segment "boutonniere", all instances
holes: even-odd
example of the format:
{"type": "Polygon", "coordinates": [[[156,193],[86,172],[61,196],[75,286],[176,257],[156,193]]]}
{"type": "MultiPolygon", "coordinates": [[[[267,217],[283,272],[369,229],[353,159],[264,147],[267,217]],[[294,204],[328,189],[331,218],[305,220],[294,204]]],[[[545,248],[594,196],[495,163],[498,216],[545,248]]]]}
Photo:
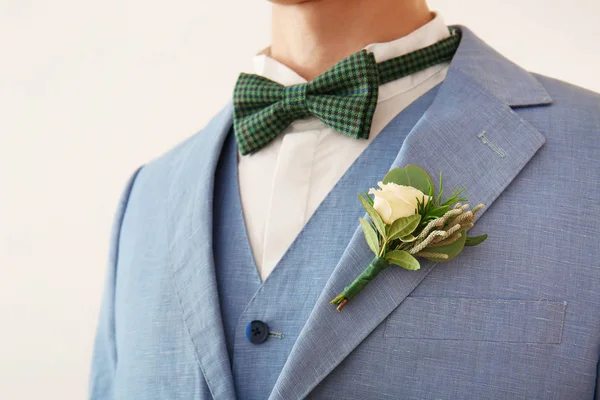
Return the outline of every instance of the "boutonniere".
{"type": "Polygon", "coordinates": [[[357,195],[371,220],[359,219],[367,244],[376,256],[360,275],[336,297],[330,303],[337,305],[338,312],[385,268],[392,264],[411,270],[421,269],[417,257],[438,262],[449,261],[459,254],[465,246],[474,246],[483,242],[488,236],[467,237],[466,232],[473,226],[477,212],[485,206],[480,204],[471,209],[468,204],[463,204],[467,199],[461,196],[465,188],[455,189],[446,200],[441,199],[443,194],[441,172],[439,179],[439,192],[436,196],[434,184],[427,171],[417,165],[409,165],[404,168],[393,169],[387,173],[382,182],[378,182],[379,190],[371,188],[368,193],[357,195]]]}

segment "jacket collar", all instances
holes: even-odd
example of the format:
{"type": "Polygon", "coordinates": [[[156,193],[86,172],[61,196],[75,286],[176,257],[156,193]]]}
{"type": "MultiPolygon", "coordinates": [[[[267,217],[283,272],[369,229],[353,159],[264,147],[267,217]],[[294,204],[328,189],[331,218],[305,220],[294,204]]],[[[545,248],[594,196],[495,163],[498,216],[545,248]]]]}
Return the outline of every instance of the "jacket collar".
{"type": "Polygon", "coordinates": [[[500,102],[511,107],[543,105],[552,103],[552,99],[540,82],[531,74],[503,56],[484,42],[465,26],[456,25],[462,32],[462,38],[456,53],[450,65],[450,71],[459,71],[500,102]]]}

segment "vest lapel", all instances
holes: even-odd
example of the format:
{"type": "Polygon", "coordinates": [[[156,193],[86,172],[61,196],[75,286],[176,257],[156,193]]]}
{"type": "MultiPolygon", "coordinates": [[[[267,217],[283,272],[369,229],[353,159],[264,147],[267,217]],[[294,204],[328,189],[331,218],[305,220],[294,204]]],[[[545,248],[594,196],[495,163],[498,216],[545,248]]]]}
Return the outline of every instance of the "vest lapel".
{"type": "MultiPolygon", "coordinates": [[[[509,107],[517,105],[548,104],[551,100],[544,88],[529,74],[496,53],[462,26],[463,38],[435,100],[405,140],[390,169],[411,164],[421,165],[435,177],[442,171],[446,190],[465,186],[467,195],[472,203],[484,203],[488,209],[545,141],[544,137],[509,107]]],[[[408,271],[398,267],[387,268],[339,313],[328,302],[360,273],[373,257],[357,224],[354,234],[327,283],[297,340],[271,394],[270,399],[298,399],[306,397],[348,354],[406,298],[434,267],[436,263],[422,262],[420,271],[408,271]]],[[[452,268],[453,264],[461,262],[459,257],[445,264],[443,268],[452,268]]],[[[475,247],[465,251],[478,251],[475,247]]]]}
{"type": "Polygon", "coordinates": [[[184,148],[188,152],[177,159],[182,160],[180,164],[172,166],[172,181],[168,202],[169,218],[170,260],[175,286],[183,312],[184,318],[196,351],[196,355],[207,384],[214,399],[234,399],[235,395],[229,359],[226,346],[222,323],[214,268],[212,224],[213,210],[213,194],[215,169],[224,140],[231,126],[232,109],[229,104],[201,133],[191,138],[194,143],[184,148]]]}

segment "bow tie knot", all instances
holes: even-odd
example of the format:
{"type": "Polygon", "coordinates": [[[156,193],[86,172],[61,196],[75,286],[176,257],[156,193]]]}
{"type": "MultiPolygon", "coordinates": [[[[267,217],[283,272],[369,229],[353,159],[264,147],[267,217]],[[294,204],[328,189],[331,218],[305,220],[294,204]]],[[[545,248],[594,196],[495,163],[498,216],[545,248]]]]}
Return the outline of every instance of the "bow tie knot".
{"type": "Polygon", "coordinates": [[[283,89],[283,94],[282,107],[295,119],[299,119],[307,117],[311,115],[307,100],[307,93],[308,83],[303,83],[285,87],[283,89]]]}

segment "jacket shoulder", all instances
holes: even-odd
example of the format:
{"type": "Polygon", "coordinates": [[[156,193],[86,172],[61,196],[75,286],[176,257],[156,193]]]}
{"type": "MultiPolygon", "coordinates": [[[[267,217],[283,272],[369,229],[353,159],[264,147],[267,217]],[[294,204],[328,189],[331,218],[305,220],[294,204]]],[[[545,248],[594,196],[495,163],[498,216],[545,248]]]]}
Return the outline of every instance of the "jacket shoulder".
{"type": "Polygon", "coordinates": [[[589,108],[596,111],[596,114],[600,114],[600,93],[594,91],[583,87],[554,78],[539,74],[533,73],[532,74],[544,87],[553,99],[553,105],[562,106],[580,106],[584,108],[589,108]]]}
{"type": "Polygon", "coordinates": [[[600,94],[588,89],[553,78],[537,74],[532,74],[544,87],[552,99],[551,105],[519,109],[518,112],[549,138],[556,137],[560,142],[564,142],[567,138],[579,148],[587,146],[589,152],[598,152],[598,143],[600,139],[600,94]]]}

